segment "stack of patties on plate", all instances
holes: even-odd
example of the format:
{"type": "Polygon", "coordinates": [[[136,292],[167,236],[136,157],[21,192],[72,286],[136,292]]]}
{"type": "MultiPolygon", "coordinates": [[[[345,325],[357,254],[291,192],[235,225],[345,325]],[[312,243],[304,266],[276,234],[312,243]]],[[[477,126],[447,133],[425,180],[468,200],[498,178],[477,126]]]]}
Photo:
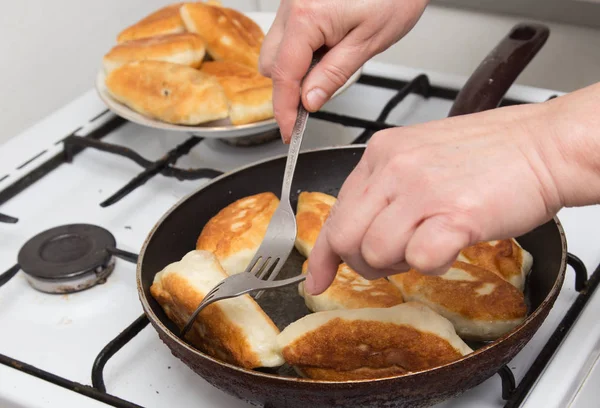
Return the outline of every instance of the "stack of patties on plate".
{"type": "MultiPolygon", "coordinates": [[[[232,305],[217,303],[208,307],[199,315],[191,340],[198,348],[212,355],[248,368],[280,365],[287,361],[299,374],[313,379],[338,381],[381,378],[430,369],[453,362],[474,351],[463,340],[493,340],[505,334],[525,319],[527,312],[523,291],[525,278],[532,265],[532,258],[514,239],[477,244],[463,250],[451,269],[441,276],[427,276],[413,270],[382,279],[366,280],[345,263],[341,263],[331,286],[320,295],[309,295],[301,282],[297,291],[311,312],[279,331],[257,303],[247,295],[230,300],[232,305]],[[225,321],[226,327],[222,328],[217,321],[225,321]],[[235,342],[244,339],[242,348],[235,342]]],[[[264,192],[239,199],[222,209],[206,223],[196,242],[196,249],[158,274],[151,291],[170,317],[180,328],[210,288],[227,275],[243,272],[261,244],[279,200],[272,192],[264,192]]],[[[320,192],[302,192],[298,198],[296,217],[298,230],[295,247],[304,257],[308,257],[337,198],[320,192]]],[[[306,273],[306,261],[300,273],[306,273]]]]}
{"type": "Polygon", "coordinates": [[[117,37],[117,43],[103,58],[106,90],[114,99],[146,117],[177,125],[198,125],[226,119],[233,125],[241,125],[273,118],[272,95],[272,81],[258,73],[258,58],[264,35],[260,27],[252,20],[238,11],[212,3],[184,2],[163,7],[122,31],[117,37]]]}

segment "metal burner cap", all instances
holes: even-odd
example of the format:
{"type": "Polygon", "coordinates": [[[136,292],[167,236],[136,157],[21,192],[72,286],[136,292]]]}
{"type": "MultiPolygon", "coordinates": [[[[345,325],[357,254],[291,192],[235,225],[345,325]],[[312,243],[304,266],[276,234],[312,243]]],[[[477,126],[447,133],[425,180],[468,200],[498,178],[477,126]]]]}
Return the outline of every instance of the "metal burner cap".
{"type": "Polygon", "coordinates": [[[115,248],[116,241],[113,235],[105,229],[94,225],[84,224],[71,224],[52,228],[33,237],[22,247],[18,255],[18,262],[22,270],[30,277],[45,281],[63,281],[81,277],[86,274],[96,274],[106,269],[112,258],[111,254],[106,249],[110,247],[115,248]]]}

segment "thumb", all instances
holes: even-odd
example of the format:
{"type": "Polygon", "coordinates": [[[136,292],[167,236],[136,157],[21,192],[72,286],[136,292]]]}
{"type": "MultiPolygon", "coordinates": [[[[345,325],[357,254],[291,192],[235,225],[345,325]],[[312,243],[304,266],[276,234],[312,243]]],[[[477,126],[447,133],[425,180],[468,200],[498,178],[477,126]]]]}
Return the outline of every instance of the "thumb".
{"type": "Polygon", "coordinates": [[[305,290],[311,295],[318,295],[325,291],[331,284],[335,278],[338,267],[341,261],[340,257],[333,252],[326,238],[325,232],[323,228],[314,247],[311,251],[308,260],[307,277],[305,283],[305,290]]]}
{"type": "Polygon", "coordinates": [[[456,259],[460,251],[471,244],[471,233],[469,228],[457,223],[450,217],[446,215],[437,215],[423,221],[417,228],[407,244],[405,256],[406,262],[412,267],[422,273],[427,274],[440,274],[445,273],[456,259]]]}
{"type": "Polygon", "coordinates": [[[355,72],[366,62],[369,57],[364,51],[364,47],[355,41],[351,33],[328,51],[305,79],[302,85],[302,101],[307,110],[313,112],[319,110],[331,97],[338,89],[342,87],[355,72]]]}

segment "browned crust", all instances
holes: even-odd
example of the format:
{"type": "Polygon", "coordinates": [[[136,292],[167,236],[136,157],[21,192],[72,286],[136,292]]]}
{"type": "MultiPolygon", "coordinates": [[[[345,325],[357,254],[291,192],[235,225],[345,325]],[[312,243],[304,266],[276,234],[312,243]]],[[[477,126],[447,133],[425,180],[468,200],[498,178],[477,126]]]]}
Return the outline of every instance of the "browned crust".
{"type": "Polygon", "coordinates": [[[335,201],[335,197],[319,192],[301,192],[298,198],[297,214],[296,216],[298,232],[297,235],[297,244],[302,248],[304,248],[304,252],[309,252],[315,244],[318,236],[326,220],[335,201]]]}
{"type": "Polygon", "coordinates": [[[233,125],[241,125],[256,122],[273,118],[274,114],[272,99],[273,88],[268,87],[248,89],[237,93],[229,98],[231,108],[230,113],[230,120],[233,125]]]}
{"type": "MultiPolygon", "coordinates": [[[[380,308],[391,307],[403,303],[402,295],[399,289],[393,284],[384,278],[372,280],[366,280],[346,264],[342,263],[338,268],[336,276],[334,280],[327,290],[318,296],[324,296],[329,298],[336,303],[344,305],[344,309],[375,308],[380,308]]],[[[308,260],[303,263],[302,273],[306,274],[307,270],[308,260]]]]}
{"type": "Polygon", "coordinates": [[[265,35],[259,25],[244,14],[232,8],[221,7],[221,11],[232,21],[237,20],[240,24],[240,26],[234,23],[232,24],[240,30],[240,35],[244,37],[249,46],[260,51],[260,48],[265,35]]]}
{"type": "MultiPolygon", "coordinates": [[[[206,307],[199,315],[192,330],[188,333],[187,338],[193,345],[203,352],[227,362],[247,368],[253,368],[261,366],[259,358],[252,350],[239,327],[231,322],[220,308],[217,302],[206,307]],[[202,337],[200,332],[205,333],[202,337]]],[[[190,286],[186,280],[174,274],[170,274],[151,286],[150,291],[152,295],[162,307],[167,315],[180,329],[184,327],[189,317],[204,297],[205,293],[200,293],[190,286]]]]}
{"type": "Polygon", "coordinates": [[[228,116],[228,107],[226,97],[221,87],[214,78],[195,69],[187,66],[161,61],[153,61],[147,60],[127,63],[108,74],[105,81],[107,88],[112,96],[139,113],[167,122],[179,124],[194,124],[223,118],[228,116]]]}
{"type": "Polygon", "coordinates": [[[238,93],[250,90],[259,89],[272,89],[272,80],[263,76],[257,71],[239,63],[230,61],[207,61],[202,66],[201,71],[213,76],[219,81],[224,88],[228,96],[231,97],[238,93]]]}
{"type": "MultiPolygon", "coordinates": [[[[104,57],[105,60],[113,60],[126,62],[131,61],[150,59],[161,58],[171,55],[190,51],[198,53],[203,53],[205,49],[205,44],[201,37],[193,33],[175,33],[142,38],[115,45],[104,57]]],[[[199,67],[202,63],[201,58],[193,67],[199,67]]]]}
{"type": "Polygon", "coordinates": [[[150,14],[122,31],[117,37],[117,42],[121,43],[142,38],[185,31],[185,27],[180,15],[179,11],[184,2],[169,5],[158,10],[150,14]]]}
{"type": "Polygon", "coordinates": [[[264,35],[259,26],[253,21],[238,11],[228,8],[210,5],[205,3],[189,3],[182,6],[181,13],[187,13],[193,22],[184,20],[188,31],[195,32],[202,36],[206,42],[208,51],[214,60],[224,60],[238,62],[256,69],[258,68],[258,60],[264,35]],[[223,41],[223,37],[228,39],[223,41]]]}
{"type": "Polygon", "coordinates": [[[273,117],[272,95],[273,88],[271,79],[265,77],[256,71],[242,64],[231,61],[208,61],[203,64],[201,71],[214,76],[219,82],[223,88],[226,94],[230,104],[230,119],[233,125],[238,125],[268,119],[273,117]]]}
{"type": "Polygon", "coordinates": [[[272,192],[264,192],[237,200],[221,210],[206,224],[197,240],[196,249],[210,251],[220,260],[240,251],[248,249],[257,249],[265,235],[269,223],[279,203],[279,199],[272,192]],[[235,224],[239,224],[233,231],[232,228],[235,224]]]}
{"type": "Polygon", "coordinates": [[[255,70],[243,64],[233,61],[207,61],[202,68],[203,71],[214,76],[221,78],[233,77],[235,78],[252,80],[257,78],[265,80],[266,83],[270,83],[269,79],[261,75],[255,70]]]}
{"type": "Polygon", "coordinates": [[[497,241],[496,245],[492,245],[488,242],[482,242],[462,250],[461,254],[472,264],[495,273],[499,276],[509,281],[516,276],[521,276],[522,272],[521,270],[523,262],[523,258],[521,250],[513,240],[509,239],[497,241]]]}
{"type": "Polygon", "coordinates": [[[282,349],[282,353],[287,363],[299,367],[306,375],[316,379],[360,379],[402,374],[411,371],[417,371],[431,368],[451,362],[462,357],[461,353],[452,346],[448,341],[433,334],[419,331],[409,326],[383,322],[356,320],[351,321],[336,318],[299,338],[282,349]]]}
{"type": "Polygon", "coordinates": [[[494,273],[473,265],[462,262],[456,261],[452,267],[464,270],[477,280],[472,281],[460,280],[447,280],[437,276],[425,275],[413,269],[405,273],[394,275],[387,277],[391,282],[401,287],[405,296],[420,294],[428,300],[441,306],[468,319],[484,321],[489,320],[510,320],[523,318],[527,312],[527,308],[523,294],[515,287],[494,273]],[[477,295],[477,290],[483,288],[485,284],[494,284],[494,291],[486,295],[477,295]]]}
{"type": "Polygon", "coordinates": [[[349,381],[354,380],[377,379],[388,377],[397,376],[409,373],[409,371],[397,366],[391,366],[393,367],[377,368],[364,367],[348,371],[342,371],[333,369],[309,367],[296,367],[300,374],[306,377],[326,381],[349,381]]]}

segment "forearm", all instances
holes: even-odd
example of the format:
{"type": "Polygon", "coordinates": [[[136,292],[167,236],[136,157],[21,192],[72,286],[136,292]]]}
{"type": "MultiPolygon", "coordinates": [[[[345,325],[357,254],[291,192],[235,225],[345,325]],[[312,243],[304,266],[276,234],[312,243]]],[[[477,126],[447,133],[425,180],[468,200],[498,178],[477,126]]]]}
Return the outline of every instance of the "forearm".
{"type": "Polygon", "coordinates": [[[600,203],[600,83],[593,85],[547,102],[547,125],[541,129],[549,133],[536,135],[538,145],[556,186],[556,190],[560,198],[561,206],[569,207],[589,205],[600,203]]]}

